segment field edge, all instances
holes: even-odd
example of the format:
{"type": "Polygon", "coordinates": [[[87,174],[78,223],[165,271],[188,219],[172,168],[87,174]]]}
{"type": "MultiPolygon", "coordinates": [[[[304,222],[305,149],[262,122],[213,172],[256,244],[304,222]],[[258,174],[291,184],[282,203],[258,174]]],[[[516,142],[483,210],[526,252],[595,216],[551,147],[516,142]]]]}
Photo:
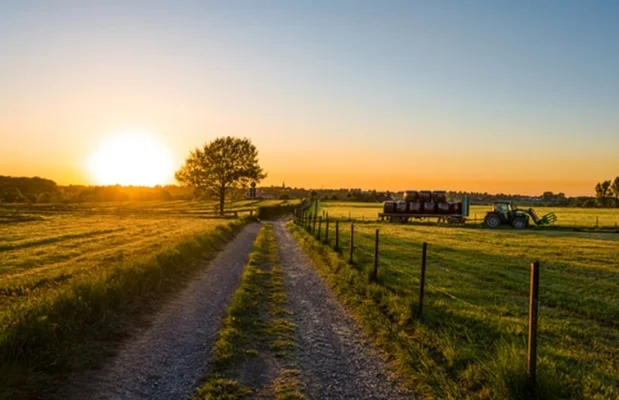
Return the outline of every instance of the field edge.
{"type": "Polygon", "coordinates": [[[254,218],[244,218],[182,240],[143,260],[137,260],[127,265],[118,266],[104,273],[88,276],[59,291],[51,293],[15,311],[8,329],[0,335],[0,399],[63,398],[64,385],[67,379],[73,372],[95,367],[112,353],[109,346],[113,347],[143,323],[146,316],[153,314],[175,290],[180,288],[196,273],[208,266],[208,262],[254,218]]]}
{"type": "MultiPolygon", "coordinates": [[[[453,375],[448,366],[433,357],[435,344],[424,323],[414,319],[415,305],[411,303],[403,309],[399,298],[381,285],[368,282],[367,274],[348,264],[339,253],[319,242],[301,227],[290,222],[287,226],[305,253],[313,262],[318,272],[370,338],[386,355],[388,360],[410,389],[422,398],[435,399],[450,399],[467,398],[472,395],[459,381],[459,377],[453,375]]],[[[526,381],[526,371],[513,362],[513,357],[522,358],[520,352],[506,344],[499,354],[484,359],[480,369],[475,372],[477,382],[474,398],[530,398],[526,381]]],[[[565,393],[553,375],[542,370],[538,377],[538,398],[561,398],[565,393]]]]}

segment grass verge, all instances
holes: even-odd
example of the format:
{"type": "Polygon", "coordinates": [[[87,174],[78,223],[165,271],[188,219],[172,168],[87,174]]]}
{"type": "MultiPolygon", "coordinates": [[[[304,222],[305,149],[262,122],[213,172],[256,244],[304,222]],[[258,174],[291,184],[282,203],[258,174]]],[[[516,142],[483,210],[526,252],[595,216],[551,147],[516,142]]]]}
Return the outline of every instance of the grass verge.
{"type": "MultiPolygon", "coordinates": [[[[457,315],[431,309],[425,310],[423,322],[414,317],[416,296],[403,296],[379,284],[369,283],[367,271],[357,266],[350,266],[339,253],[322,244],[300,227],[290,223],[289,228],[301,246],[314,262],[320,274],[377,344],[382,349],[388,354],[392,363],[421,398],[446,399],[476,398],[483,399],[524,399],[531,398],[526,382],[524,345],[515,346],[511,341],[501,342],[500,337],[492,349],[480,349],[474,346],[457,346],[457,333],[444,328],[437,330],[437,320],[447,320],[460,330],[486,330],[486,326],[469,325],[468,320],[459,320],[457,315]]],[[[541,357],[539,361],[538,388],[537,397],[546,399],[565,398],[582,398],[579,394],[569,393],[561,383],[562,377],[547,358],[541,357]]]]}
{"type": "Polygon", "coordinates": [[[278,252],[272,225],[268,224],[262,227],[257,237],[239,286],[232,298],[221,327],[213,350],[211,372],[204,378],[205,383],[198,389],[196,397],[203,399],[240,399],[249,398],[259,392],[280,400],[303,399],[303,386],[299,378],[300,374],[294,367],[292,358],[294,325],[290,322],[282,268],[279,264],[278,252]],[[273,382],[268,382],[266,387],[256,387],[256,382],[249,382],[245,373],[248,362],[258,357],[263,359],[270,358],[278,361],[274,363],[279,370],[273,382]]]}
{"type": "Polygon", "coordinates": [[[142,316],[153,311],[163,299],[204,264],[195,261],[213,256],[242,229],[247,220],[241,220],[217,228],[213,231],[184,240],[148,258],[132,261],[107,270],[86,275],[75,281],[68,287],[36,298],[11,310],[8,328],[0,333],[0,399],[62,398],[61,386],[71,372],[95,366],[114,346],[110,344],[127,335],[136,325],[142,316]]]}

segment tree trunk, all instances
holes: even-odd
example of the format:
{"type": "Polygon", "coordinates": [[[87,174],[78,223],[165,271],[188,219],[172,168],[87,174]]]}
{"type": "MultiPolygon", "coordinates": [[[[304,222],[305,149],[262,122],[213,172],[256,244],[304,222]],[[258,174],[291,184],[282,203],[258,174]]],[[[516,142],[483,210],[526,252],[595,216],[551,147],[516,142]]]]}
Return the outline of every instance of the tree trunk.
{"type": "Polygon", "coordinates": [[[224,210],[225,194],[225,189],[223,188],[220,189],[219,198],[219,211],[221,216],[225,215],[224,214],[224,210]]]}

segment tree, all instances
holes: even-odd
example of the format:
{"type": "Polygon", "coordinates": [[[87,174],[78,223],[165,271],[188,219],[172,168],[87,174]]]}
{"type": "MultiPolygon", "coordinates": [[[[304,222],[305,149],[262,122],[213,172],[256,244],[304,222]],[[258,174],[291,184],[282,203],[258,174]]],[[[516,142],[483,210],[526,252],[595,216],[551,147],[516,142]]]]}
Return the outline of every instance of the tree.
{"type": "Polygon", "coordinates": [[[241,188],[246,188],[250,182],[258,182],[266,177],[258,162],[258,151],[249,139],[243,139],[231,137],[221,137],[191,152],[185,163],[175,174],[177,181],[183,185],[192,187],[200,194],[219,199],[219,213],[224,214],[224,205],[227,194],[241,188]]]}
{"type": "Polygon", "coordinates": [[[39,194],[37,198],[37,203],[50,203],[52,199],[52,195],[48,192],[44,192],[40,194],[39,194]]]}
{"type": "Polygon", "coordinates": [[[601,182],[603,183],[597,183],[595,188],[596,194],[598,198],[604,198],[609,197],[610,193],[611,182],[612,181],[609,180],[605,181],[601,182]]]}
{"type": "Polygon", "coordinates": [[[543,201],[549,202],[554,200],[555,196],[553,192],[551,191],[547,191],[542,194],[542,197],[543,201]]]}
{"type": "Polygon", "coordinates": [[[612,181],[609,180],[605,181],[601,182],[603,183],[597,183],[595,187],[596,195],[601,206],[603,206],[607,205],[607,199],[610,197],[611,193],[611,182],[612,181]]]}
{"type": "Polygon", "coordinates": [[[611,189],[615,197],[616,202],[619,203],[619,176],[615,178],[613,182],[612,181],[611,189]]]}
{"type": "Polygon", "coordinates": [[[596,195],[598,203],[603,207],[608,206],[611,199],[611,195],[613,194],[613,190],[611,189],[612,183],[609,179],[600,183],[597,183],[595,187],[596,195]]]}
{"type": "Polygon", "coordinates": [[[5,189],[0,192],[0,201],[8,203],[20,203],[27,202],[28,198],[24,195],[22,193],[20,189],[15,187],[11,187],[5,189]]]}

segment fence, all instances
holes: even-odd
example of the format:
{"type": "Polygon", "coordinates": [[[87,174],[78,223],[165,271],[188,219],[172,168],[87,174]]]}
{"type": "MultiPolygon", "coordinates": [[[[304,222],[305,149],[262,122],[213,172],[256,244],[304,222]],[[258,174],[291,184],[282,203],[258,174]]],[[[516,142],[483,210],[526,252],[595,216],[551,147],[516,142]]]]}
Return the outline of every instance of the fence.
{"type": "MultiPolygon", "coordinates": [[[[549,226],[540,227],[546,229],[585,230],[594,229],[606,232],[619,232],[619,212],[616,216],[612,215],[588,215],[586,218],[581,216],[575,216],[567,217],[561,216],[559,222],[549,226]]],[[[378,213],[382,212],[382,209],[377,208],[375,213],[361,214],[354,215],[349,211],[347,216],[341,214],[337,217],[331,217],[331,223],[335,220],[351,223],[371,223],[379,220],[378,213]]],[[[466,220],[466,225],[469,227],[482,226],[486,214],[473,212],[469,216],[466,220]]],[[[440,214],[435,217],[423,217],[418,220],[422,223],[431,223],[434,225],[436,219],[440,218],[440,214]]],[[[327,211],[323,210],[321,214],[324,220],[327,211]]]]}
{"type": "MultiPolygon", "coordinates": [[[[380,261],[380,229],[375,229],[373,247],[372,251],[362,247],[355,241],[355,223],[351,221],[349,226],[350,232],[350,238],[347,246],[342,246],[340,235],[340,220],[331,221],[327,212],[317,217],[316,207],[312,213],[309,206],[295,213],[294,223],[303,228],[321,244],[331,247],[348,259],[349,264],[354,265],[356,256],[363,255],[372,259],[372,267],[369,272],[368,281],[373,284],[381,284],[378,278],[380,261]],[[330,240],[330,223],[334,228],[333,236],[335,241],[330,240]],[[323,232],[323,223],[325,227],[323,232]]],[[[530,279],[529,291],[527,369],[531,391],[535,390],[536,382],[537,342],[538,310],[539,279],[540,263],[536,261],[530,265],[529,279],[530,279]]],[[[414,280],[419,282],[419,290],[417,296],[417,307],[415,315],[416,319],[422,319],[423,315],[425,291],[428,287],[464,305],[478,309],[483,309],[441,288],[431,285],[426,282],[428,251],[429,244],[423,241],[420,262],[420,276],[414,280]]],[[[394,270],[398,269],[382,260],[383,265],[389,266],[394,270]]]]}

